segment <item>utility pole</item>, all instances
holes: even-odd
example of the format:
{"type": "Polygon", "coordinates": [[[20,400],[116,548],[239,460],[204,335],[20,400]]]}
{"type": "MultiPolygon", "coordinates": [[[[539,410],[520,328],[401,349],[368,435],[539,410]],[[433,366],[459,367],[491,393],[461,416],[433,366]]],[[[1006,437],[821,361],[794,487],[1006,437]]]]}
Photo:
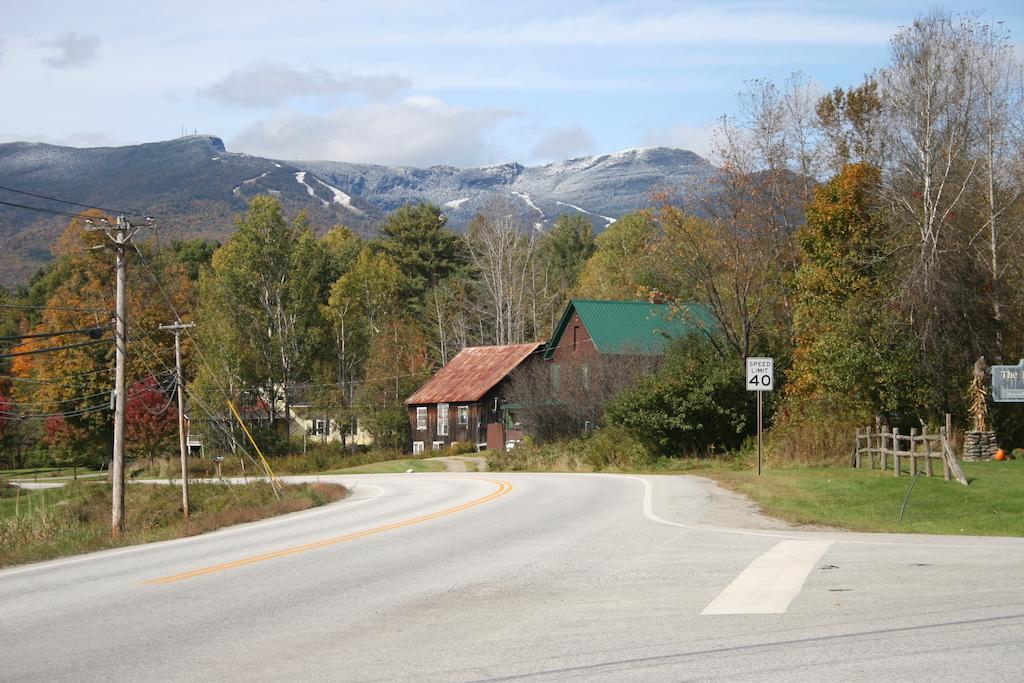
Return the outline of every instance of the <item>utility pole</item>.
{"type": "Polygon", "coordinates": [[[178,421],[179,443],[182,477],[182,501],[184,518],[189,519],[189,498],[186,437],[184,426],[184,378],[182,368],[180,339],[181,331],[195,326],[194,323],[183,324],[179,318],[174,324],[166,325],[160,325],[159,329],[172,331],[175,339],[176,384],[178,407],[178,421]]]}
{"type": "Polygon", "coordinates": [[[116,226],[109,225],[105,219],[101,219],[102,225],[92,225],[92,220],[85,221],[91,226],[85,229],[92,231],[103,231],[112,243],[115,252],[116,276],[115,347],[115,405],[112,461],[111,467],[112,489],[112,536],[119,537],[124,531],[124,428],[125,406],[125,371],[127,348],[126,298],[125,294],[126,282],[125,247],[141,227],[153,225],[153,218],[146,218],[140,225],[133,224],[123,216],[118,216],[116,226]]]}

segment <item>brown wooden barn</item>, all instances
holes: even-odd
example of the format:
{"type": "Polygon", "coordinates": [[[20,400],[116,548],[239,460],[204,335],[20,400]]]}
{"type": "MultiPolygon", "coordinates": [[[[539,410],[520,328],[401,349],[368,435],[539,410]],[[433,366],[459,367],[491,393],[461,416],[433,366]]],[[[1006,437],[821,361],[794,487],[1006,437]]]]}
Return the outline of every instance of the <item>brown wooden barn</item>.
{"type": "Polygon", "coordinates": [[[524,344],[465,348],[406,401],[410,423],[413,453],[444,448],[455,442],[474,444],[486,444],[490,447],[504,447],[503,412],[502,405],[510,374],[529,361],[538,362],[543,342],[533,342],[524,344]],[[489,438],[488,425],[492,425],[489,438]]]}

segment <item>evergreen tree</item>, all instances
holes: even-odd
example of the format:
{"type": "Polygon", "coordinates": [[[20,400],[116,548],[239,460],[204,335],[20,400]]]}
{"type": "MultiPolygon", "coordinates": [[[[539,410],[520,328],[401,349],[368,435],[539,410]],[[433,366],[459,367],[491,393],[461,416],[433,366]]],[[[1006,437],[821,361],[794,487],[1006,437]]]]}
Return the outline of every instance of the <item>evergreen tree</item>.
{"type": "Polygon", "coordinates": [[[459,236],[446,227],[447,218],[436,205],[426,203],[408,204],[390,214],[381,228],[380,250],[395,264],[406,279],[406,296],[410,308],[419,309],[428,291],[442,280],[466,266],[467,260],[463,243],[459,236]]]}

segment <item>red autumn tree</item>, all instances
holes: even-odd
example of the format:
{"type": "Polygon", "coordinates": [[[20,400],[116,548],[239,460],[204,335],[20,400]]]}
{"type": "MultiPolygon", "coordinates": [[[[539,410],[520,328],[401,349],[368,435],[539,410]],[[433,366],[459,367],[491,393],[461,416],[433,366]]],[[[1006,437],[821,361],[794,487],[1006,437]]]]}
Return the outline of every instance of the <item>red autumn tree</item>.
{"type": "Polygon", "coordinates": [[[177,413],[172,394],[165,392],[154,377],[151,376],[132,385],[128,392],[125,410],[125,429],[126,445],[129,453],[136,456],[144,456],[151,461],[156,457],[169,455],[176,437],[177,421],[177,413]]]}
{"type": "Polygon", "coordinates": [[[88,431],[83,428],[77,427],[62,416],[57,415],[47,418],[44,424],[43,442],[47,447],[50,461],[59,468],[71,465],[81,465],[83,460],[85,447],[84,445],[88,438],[88,431]]]}

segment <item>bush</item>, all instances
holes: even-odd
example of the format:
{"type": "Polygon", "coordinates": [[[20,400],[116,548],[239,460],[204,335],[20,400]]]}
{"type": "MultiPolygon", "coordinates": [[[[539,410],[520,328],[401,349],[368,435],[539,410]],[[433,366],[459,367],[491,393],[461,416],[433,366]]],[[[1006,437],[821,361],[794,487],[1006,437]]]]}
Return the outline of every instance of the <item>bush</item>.
{"type": "Polygon", "coordinates": [[[452,442],[448,450],[450,455],[463,455],[476,452],[476,448],[475,444],[468,442],[452,442]]]}
{"type": "Polygon", "coordinates": [[[608,404],[605,414],[608,424],[627,431],[654,455],[674,456],[689,453],[701,455],[737,447],[749,431],[751,399],[745,388],[742,366],[733,360],[722,358],[712,344],[704,338],[692,335],[672,343],[662,367],[655,373],[642,379],[608,404]]]}
{"type": "Polygon", "coordinates": [[[800,403],[785,401],[776,416],[775,423],[765,437],[766,458],[772,460],[801,463],[807,465],[850,465],[856,430],[868,424],[868,420],[852,415],[838,407],[823,403],[811,406],[806,400],[800,403]]]}
{"type": "Polygon", "coordinates": [[[626,431],[615,427],[608,427],[598,430],[588,437],[557,442],[538,444],[528,437],[519,445],[508,451],[486,451],[488,469],[503,471],[533,471],[588,472],[599,471],[610,468],[627,471],[648,469],[652,462],[652,457],[645,447],[626,431]]]}
{"type": "Polygon", "coordinates": [[[589,438],[583,441],[586,457],[596,471],[609,467],[613,467],[621,470],[635,470],[648,468],[651,464],[652,458],[650,453],[644,445],[623,428],[613,425],[598,430],[589,438]]]}

